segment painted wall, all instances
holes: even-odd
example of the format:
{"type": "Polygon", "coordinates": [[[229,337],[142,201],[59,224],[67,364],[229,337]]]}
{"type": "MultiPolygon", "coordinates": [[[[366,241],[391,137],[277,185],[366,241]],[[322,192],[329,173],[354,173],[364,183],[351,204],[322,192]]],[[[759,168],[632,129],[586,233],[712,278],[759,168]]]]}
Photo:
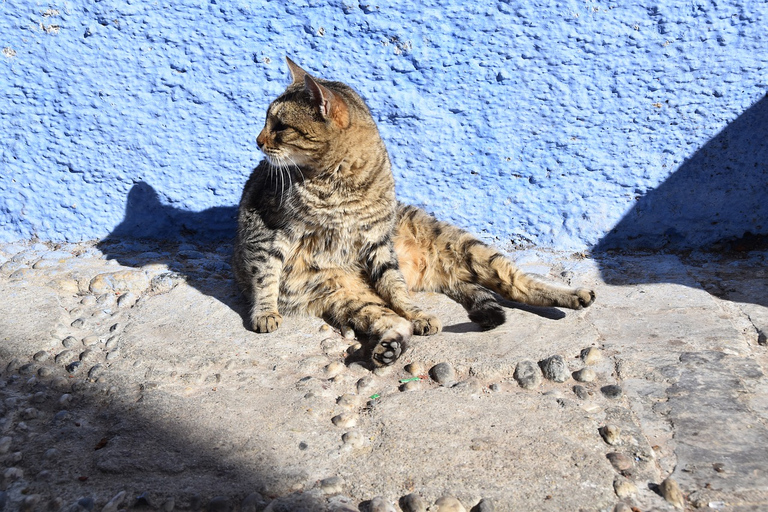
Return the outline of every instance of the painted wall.
{"type": "Polygon", "coordinates": [[[145,1],[141,0],[3,1],[0,12],[0,240],[31,239],[76,241],[113,235],[168,236],[178,231],[203,237],[232,235],[234,208],[247,175],[261,157],[254,143],[268,104],[288,83],[283,56],[288,55],[318,76],[351,83],[369,103],[392,155],[400,196],[505,247],[530,243],[557,248],[700,246],[725,237],[768,232],[768,134],[765,93],[768,88],[768,8],[764,0],[683,1],[669,0],[618,2],[516,0],[362,2],[301,0],[246,1],[203,0],[145,1]]]}

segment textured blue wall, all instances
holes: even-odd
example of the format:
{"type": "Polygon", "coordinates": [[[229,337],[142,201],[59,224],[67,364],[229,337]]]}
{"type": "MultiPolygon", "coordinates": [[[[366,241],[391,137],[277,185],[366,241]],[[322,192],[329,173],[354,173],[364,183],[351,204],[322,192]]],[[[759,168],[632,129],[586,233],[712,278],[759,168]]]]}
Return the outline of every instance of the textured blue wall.
{"type": "Polygon", "coordinates": [[[6,0],[0,4],[0,239],[82,240],[114,234],[166,236],[174,228],[206,235],[231,232],[233,209],[249,171],[260,159],[255,143],[268,103],[287,85],[286,54],[318,76],[348,82],[367,99],[391,152],[401,197],[505,247],[521,241],[563,249],[630,244],[651,247],[697,245],[748,231],[768,233],[768,162],[765,94],[768,83],[768,8],[764,0],[620,2],[632,5],[584,1],[429,1],[367,2],[175,0],[171,2],[74,0],[48,3],[6,0]],[[709,190],[724,191],[718,201],[698,207],[709,190]],[[679,199],[695,189],[695,200],[679,199]],[[716,208],[719,220],[707,221],[716,208]]]}

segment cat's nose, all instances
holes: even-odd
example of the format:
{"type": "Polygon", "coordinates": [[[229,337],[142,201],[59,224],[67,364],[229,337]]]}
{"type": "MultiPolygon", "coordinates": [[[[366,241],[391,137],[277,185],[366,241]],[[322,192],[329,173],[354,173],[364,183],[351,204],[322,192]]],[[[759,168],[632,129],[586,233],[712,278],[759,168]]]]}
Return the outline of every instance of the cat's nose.
{"type": "Polygon", "coordinates": [[[265,138],[263,133],[260,133],[256,140],[259,149],[262,149],[264,145],[265,141],[265,138]]]}

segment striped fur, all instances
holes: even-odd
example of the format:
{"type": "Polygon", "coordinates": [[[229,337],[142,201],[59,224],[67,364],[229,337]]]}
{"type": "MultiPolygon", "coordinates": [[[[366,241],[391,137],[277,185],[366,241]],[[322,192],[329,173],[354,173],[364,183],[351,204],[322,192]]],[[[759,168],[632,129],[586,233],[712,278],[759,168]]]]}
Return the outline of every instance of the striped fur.
{"type": "Polygon", "coordinates": [[[250,320],[256,332],[272,332],[279,327],[284,313],[307,313],[323,317],[338,325],[348,325],[369,336],[369,356],[375,365],[390,365],[402,354],[411,335],[430,335],[441,331],[440,319],[421,310],[413,301],[408,291],[434,291],[444,293],[464,306],[471,320],[488,329],[504,323],[504,312],[492,292],[511,300],[533,305],[579,308],[591,305],[595,293],[583,288],[575,289],[540,281],[519,271],[509,259],[461,229],[439,221],[418,208],[395,201],[394,181],[386,149],[365,102],[349,87],[341,83],[316,79],[288,59],[293,82],[269,107],[265,124],[256,141],[266,156],[248,179],[238,208],[238,234],[232,263],[236,279],[251,301],[250,320]]]}

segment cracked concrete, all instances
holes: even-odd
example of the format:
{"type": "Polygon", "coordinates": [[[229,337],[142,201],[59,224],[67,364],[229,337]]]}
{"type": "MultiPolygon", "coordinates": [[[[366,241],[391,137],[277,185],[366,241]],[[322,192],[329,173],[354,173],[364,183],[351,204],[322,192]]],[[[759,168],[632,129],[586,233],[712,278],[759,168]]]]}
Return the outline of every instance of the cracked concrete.
{"type": "Polygon", "coordinates": [[[289,317],[277,332],[261,336],[243,328],[244,305],[229,276],[227,248],[142,242],[116,242],[49,247],[42,244],[0,245],[0,459],[6,468],[0,478],[0,510],[56,510],[73,506],[102,510],[141,508],[183,510],[365,510],[378,495],[397,508],[399,498],[415,492],[432,504],[445,495],[457,497],[468,511],[484,498],[499,510],[611,510],[621,500],[641,510],[675,510],[658,494],[658,485],[670,475],[679,483],[690,509],[765,510],[768,506],[768,348],[759,341],[768,324],[766,254],[754,252],[737,256],[612,254],[593,260],[540,251],[518,254],[523,268],[596,289],[599,300],[589,309],[569,312],[508,304],[506,325],[485,333],[474,327],[461,307],[440,295],[420,294],[419,303],[442,318],[446,329],[436,336],[415,338],[412,347],[393,368],[373,373],[348,357],[355,343],[317,318],[289,317]],[[579,354],[592,346],[603,356],[588,367],[596,372],[594,381],[544,382],[535,389],[521,389],[512,377],[517,363],[561,354],[573,372],[585,366],[579,354]],[[440,386],[426,375],[433,364],[448,362],[456,372],[456,386],[440,386]],[[598,431],[608,423],[621,428],[616,444],[608,446],[598,431]],[[613,481],[631,481],[627,496],[618,497],[613,481]],[[620,396],[603,390],[610,385],[620,386],[620,396]]]}

